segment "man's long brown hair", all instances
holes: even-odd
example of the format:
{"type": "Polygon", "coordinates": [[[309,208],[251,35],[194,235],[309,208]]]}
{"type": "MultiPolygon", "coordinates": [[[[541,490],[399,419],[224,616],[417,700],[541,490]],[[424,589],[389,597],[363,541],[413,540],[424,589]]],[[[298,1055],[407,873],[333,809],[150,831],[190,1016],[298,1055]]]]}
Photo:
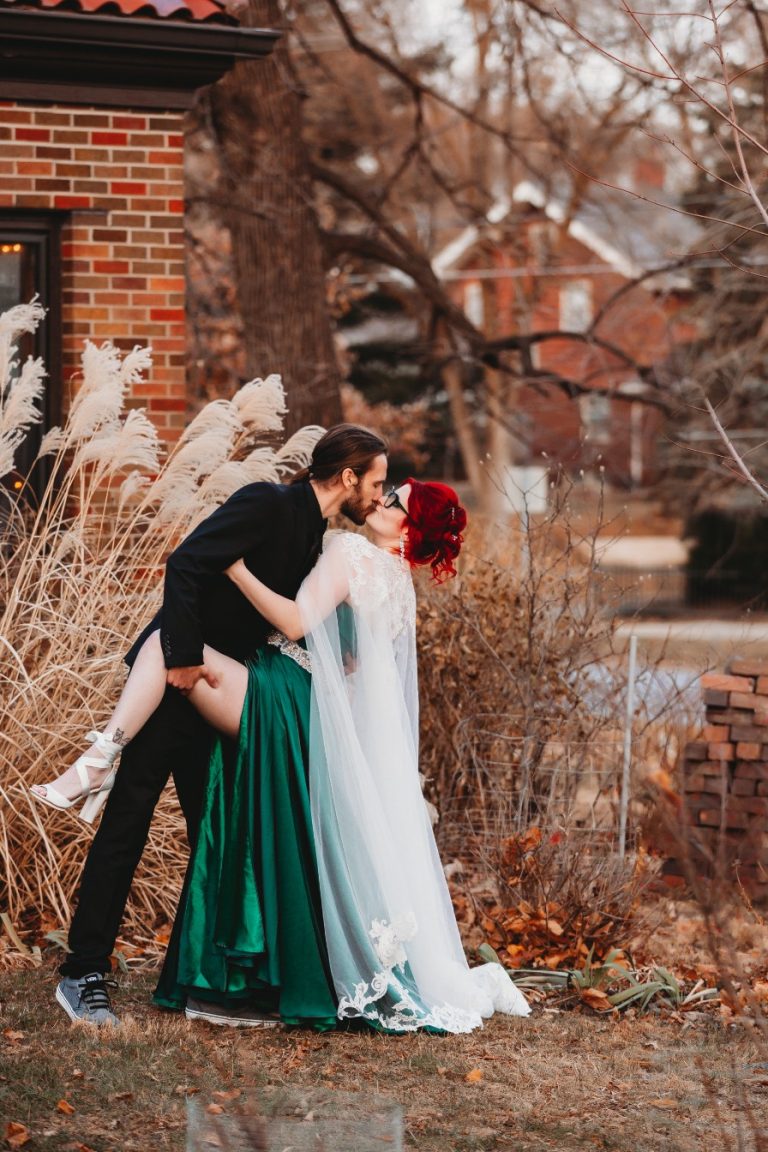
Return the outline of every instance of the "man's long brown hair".
{"type": "Polygon", "coordinates": [[[292,477],[291,484],[312,479],[324,484],[333,481],[346,468],[351,468],[357,476],[362,476],[370,469],[376,456],[388,453],[388,445],[380,436],[361,426],[346,423],[332,426],[315,445],[309,467],[301,470],[292,477]]]}

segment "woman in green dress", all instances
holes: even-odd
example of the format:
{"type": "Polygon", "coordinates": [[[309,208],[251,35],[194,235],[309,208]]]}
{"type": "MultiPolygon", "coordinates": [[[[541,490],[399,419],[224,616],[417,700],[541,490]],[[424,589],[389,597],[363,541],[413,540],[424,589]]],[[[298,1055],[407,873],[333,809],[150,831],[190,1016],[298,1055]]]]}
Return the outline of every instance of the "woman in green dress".
{"type": "Polygon", "coordinates": [[[529,1005],[498,964],[468,968],[419,781],[415,624],[416,606],[410,568],[429,564],[436,581],[453,574],[467,518],[453,490],[444,485],[411,480],[382,499],[366,521],[372,540],[347,532],[333,533],[294,603],[265,586],[239,561],[228,572],[240,590],[277,629],[269,648],[251,663],[236,753],[229,764],[222,742],[213,757],[206,805],[156,1002],[175,1007],[187,993],[227,999],[242,996],[277,1013],[284,1022],[328,1029],[340,1021],[360,1021],[385,1032],[434,1031],[466,1033],[496,1011],[527,1016],[529,1005]]]}

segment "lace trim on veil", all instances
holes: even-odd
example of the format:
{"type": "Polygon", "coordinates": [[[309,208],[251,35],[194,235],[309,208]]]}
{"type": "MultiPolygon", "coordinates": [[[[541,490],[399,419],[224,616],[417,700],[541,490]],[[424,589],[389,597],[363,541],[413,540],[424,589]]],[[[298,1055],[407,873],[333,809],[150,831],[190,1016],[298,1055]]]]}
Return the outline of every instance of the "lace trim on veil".
{"type": "Polygon", "coordinates": [[[428,1007],[419,1001],[408,987],[407,958],[404,943],[416,935],[417,925],[412,916],[408,915],[390,923],[385,920],[374,920],[368,932],[382,968],[375,973],[369,982],[362,981],[355,985],[352,995],[340,997],[337,1013],[339,1019],[359,1017],[393,1031],[414,1031],[427,1028],[454,1033],[468,1033],[482,1024],[481,1014],[466,1011],[447,1004],[428,1007]],[[385,996],[389,1002],[382,1005],[385,996]]]}

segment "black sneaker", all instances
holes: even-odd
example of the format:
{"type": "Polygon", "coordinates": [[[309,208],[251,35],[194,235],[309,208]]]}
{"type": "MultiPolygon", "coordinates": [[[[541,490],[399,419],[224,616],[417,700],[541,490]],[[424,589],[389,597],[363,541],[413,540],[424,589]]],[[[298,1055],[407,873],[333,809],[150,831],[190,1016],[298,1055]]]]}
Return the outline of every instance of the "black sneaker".
{"type": "Polygon", "coordinates": [[[246,1003],[219,1004],[190,997],[187,1001],[185,1013],[187,1020],[200,1020],[220,1026],[274,1028],[281,1024],[278,1016],[247,1007],[246,1003]]]}
{"type": "Polygon", "coordinates": [[[83,1022],[97,1026],[108,1025],[118,1026],[119,1021],[112,1011],[108,990],[108,986],[115,987],[116,981],[106,979],[102,973],[94,972],[79,978],[63,977],[56,990],[56,999],[72,1020],[83,1022]]]}

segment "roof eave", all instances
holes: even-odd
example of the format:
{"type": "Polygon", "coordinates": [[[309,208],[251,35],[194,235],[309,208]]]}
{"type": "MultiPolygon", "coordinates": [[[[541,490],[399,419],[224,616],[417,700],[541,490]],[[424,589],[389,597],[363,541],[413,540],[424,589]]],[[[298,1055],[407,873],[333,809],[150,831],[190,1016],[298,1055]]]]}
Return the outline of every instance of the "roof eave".
{"type": "Polygon", "coordinates": [[[126,18],[45,10],[33,11],[0,7],[0,99],[178,109],[189,107],[195,90],[218,79],[239,61],[268,57],[281,33],[273,30],[225,26],[208,22],[184,22],[165,19],[126,18]]]}

